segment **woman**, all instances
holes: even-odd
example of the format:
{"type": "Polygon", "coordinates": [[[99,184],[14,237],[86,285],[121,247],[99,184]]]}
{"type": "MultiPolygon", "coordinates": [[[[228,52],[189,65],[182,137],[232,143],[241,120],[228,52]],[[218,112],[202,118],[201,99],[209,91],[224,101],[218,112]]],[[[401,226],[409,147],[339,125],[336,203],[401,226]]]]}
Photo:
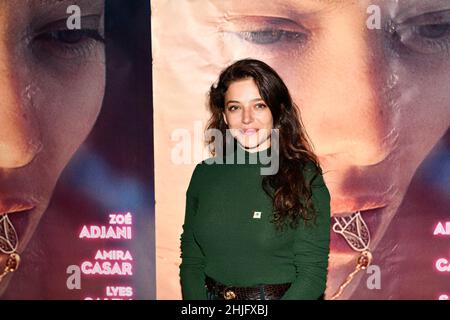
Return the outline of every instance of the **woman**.
{"type": "Polygon", "coordinates": [[[105,87],[104,18],[104,0],[87,0],[77,1],[81,22],[80,29],[68,29],[68,20],[71,15],[67,8],[74,3],[70,1],[32,1],[1,1],[0,6],[0,23],[2,31],[0,35],[0,81],[1,85],[0,114],[0,222],[0,294],[4,292],[10,279],[9,274],[18,268],[20,260],[20,255],[26,247],[50,201],[55,184],[63,169],[92,128],[101,108],[105,87]]]}
{"type": "Polygon", "coordinates": [[[196,166],[187,193],[186,213],[181,240],[182,260],[180,271],[184,299],[318,299],[325,291],[329,250],[330,196],[323,180],[320,166],[307,140],[305,131],[299,121],[299,114],[284,83],[273,69],[261,61],[247,59],[236,62],[222,72],[216,85],[211,88],[209,96],[209,108],[212,115],[207,130],[219,130],[222,136],[209,138],[215,157],[196,166]],[[263,177],[261,171],[265,152],[270,152],[272,162],[276,156],[280,170],[263,177]],[[235,150],[226,142],[227,130],[237,142],[235,150]],[[273,128],[279,131],[279,145],[271,143],[273,128]],[[221,153],[221,146],[225,146],[225,153],[221,153]]]}

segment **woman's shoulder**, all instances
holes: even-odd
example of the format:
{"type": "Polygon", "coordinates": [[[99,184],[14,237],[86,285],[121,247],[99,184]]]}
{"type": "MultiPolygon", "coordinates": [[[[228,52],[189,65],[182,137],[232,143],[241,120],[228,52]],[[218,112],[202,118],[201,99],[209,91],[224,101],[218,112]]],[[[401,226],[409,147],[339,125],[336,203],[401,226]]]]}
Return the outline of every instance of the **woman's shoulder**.
{"type": "Polygon", "coordinates": [[[307,160],[303,167],[303,170],[305,178],[308,182],[314,185],[321,184],[323,183],[322,170],[320,166],[320,164],[318,164],[311,160],[307,160]]]}
{"type": "Polygon", "coordinates": [[[317,173],[321,173],[321,170],[320,166],[313,161],[308,159],[304,164],[303,167],[304,172],[306,173],[310,173],[314,174],[317,173]]]}
{"type": "Polygon", "coordinates": [[[196,177],[198,177],[202,176],[207,173],[212,171],[218,167],[218,165],[222,163],[218,157],[211,157],[197,163],[195,167],[192,175],[196,177]]]}
{"type": "Polygon", "coordinates": [[[317,170],[317,166],[316,165],[313,161],[309,160],[308,159],[304,165],[304,170],[307,171],[313,171],[317,170]]]}
{"type": "Polygon", "coordinates": [[[222,164],[223,162],[220,158],[216,156],[217,157],[212,157],[205,159],[201,161],[196,164],[195,170],[202,171],[209,170],[214,168],[217,167],[218,164],[222,164]]]}
{"type": "Polygon", "coordinates": [[[216,178],[220,174],[220,170],[217,169],[221,166],[215,160],[214,156],[197,163],[192,173],[188,189],[192,192],[196,190],[207,188],[216,178]]]}

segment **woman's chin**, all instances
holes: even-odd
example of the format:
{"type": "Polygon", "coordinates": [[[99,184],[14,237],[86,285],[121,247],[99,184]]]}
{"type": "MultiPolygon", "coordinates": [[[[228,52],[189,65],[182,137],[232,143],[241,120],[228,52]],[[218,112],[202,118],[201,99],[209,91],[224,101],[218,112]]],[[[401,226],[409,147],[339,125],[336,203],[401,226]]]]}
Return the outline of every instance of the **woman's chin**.
{"type": "Polygon", "coordinates": [[[241,147],[246,150],[251,152],[254,151],[258,151],[263,150],[268,148],[269,144],[262,142],[262,143],[259,141],[258,140],[254,141],[244,140],[238,139],[238,142],[241,147]]]}

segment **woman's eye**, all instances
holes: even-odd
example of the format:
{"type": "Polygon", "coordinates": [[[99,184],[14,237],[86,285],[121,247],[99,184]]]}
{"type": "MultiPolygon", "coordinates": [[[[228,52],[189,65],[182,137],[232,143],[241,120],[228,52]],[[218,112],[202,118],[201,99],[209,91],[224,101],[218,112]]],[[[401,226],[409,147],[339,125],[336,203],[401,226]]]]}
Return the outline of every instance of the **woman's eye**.
{"type": "Polygon", "coordinates": [[[234,111],[238,109],[238,106],[229,106],[228,109],[228,111],[234,111]]]}
{"type": "Polygon", "coordinates": [[[450,51],[450,10],[434,13],[429,13],[415,18],[409,19],[402,25],[399,25],[396,31],[402,44],[411,50],[419,53],[430,54],[450,51]]]}
{"type": "Polygon", "coordinates": [[[299,22],[287,18],[262,16],[241,16],[234,18],[229,18],[233,26],[232,28],[233,32],[242,39],[246,41],[260,45],[266,45],[286,43],[286,44],[302,42],[309,38],[309,31],[299,22]]]}
{"type": "Polygon", "coordinates": [[[33,35],[31,43],[33,52],[37,55],[38,58],[43,60],[51,58],[72,59],[89,57],[99,45],[103,45],[105,40],[100,31],[100,17],[96,16],[87,16],[81,21],[86,24],[80,29],[71,30],[67,29],[65,20],[61,20],[48,24],[42,28],[33,35]]]}
{"type": "Polygon", "coordinates": [[[90,40],[94,40],[104,42],[103,38],[97,30],[83,29],[85,30],[57,30],[48,32],[38,35],[37,40],[42,41],[54,42],[57,43],[74,45],[84,41],[90,40]]]}
{"type": "Polygon", "coordinates": [[[418,32],[420,36],[427,38],[440,38],[442,37],[450,31],[450,23],[446,24],[437,24],[421,26],[417,28],[417,32],[418,32]]]}
{"type": "Polygon", "coordinates": [[[283,42],[302,42],[306,40],[308,36],[304,33],[284,30],[260,30],[258,31],[253,31],[237,32],[238,36],[247,41],[257,44],[262,45],[266,45],[278,43],[283,42]]]}
{"type": "Polygon", "coordinates": [[[258,109],[262,109],[266,107],[266,105],[264,104],[257,104],[256,107],[258,109]]]}

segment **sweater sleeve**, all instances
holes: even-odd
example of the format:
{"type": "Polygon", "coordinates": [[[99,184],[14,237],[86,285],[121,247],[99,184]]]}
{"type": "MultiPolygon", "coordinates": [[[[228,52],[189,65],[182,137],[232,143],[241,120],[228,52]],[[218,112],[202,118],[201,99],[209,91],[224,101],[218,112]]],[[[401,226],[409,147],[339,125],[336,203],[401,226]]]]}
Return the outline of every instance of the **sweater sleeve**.
{"type": "Polygon", "coordinates": [[[283,300],[294,299],[303,299],[314,300],[319,298],[324,292],[326,287],[328,263],[330,235],[330,195],[322,176],[319,172],[314,178],[315,172],[310,173],[306,172],[305,176],[312,176],[312,199],[317,215],[316,224],[308,224],[300,223],[296,232],[296,236],[294,246],[294,261],[296,269],[296,278],[282,298],[283,300]]]}
{"type": "Polygon", "coordinates": [[[182,261],[180,267],[180,275],[183,299],[188,300],[206,300],[207,296],[206,294],[204,268],[204,255],[195,238],[193,230],[194,220],[197,211],[198,201],[198,194],[197,190],[198,186],[199,165],[197,165],[192,176],[186,195],[186,201],[185,218],[183,226],[183,231],[181,235],[181,257],[182,261]]]}

